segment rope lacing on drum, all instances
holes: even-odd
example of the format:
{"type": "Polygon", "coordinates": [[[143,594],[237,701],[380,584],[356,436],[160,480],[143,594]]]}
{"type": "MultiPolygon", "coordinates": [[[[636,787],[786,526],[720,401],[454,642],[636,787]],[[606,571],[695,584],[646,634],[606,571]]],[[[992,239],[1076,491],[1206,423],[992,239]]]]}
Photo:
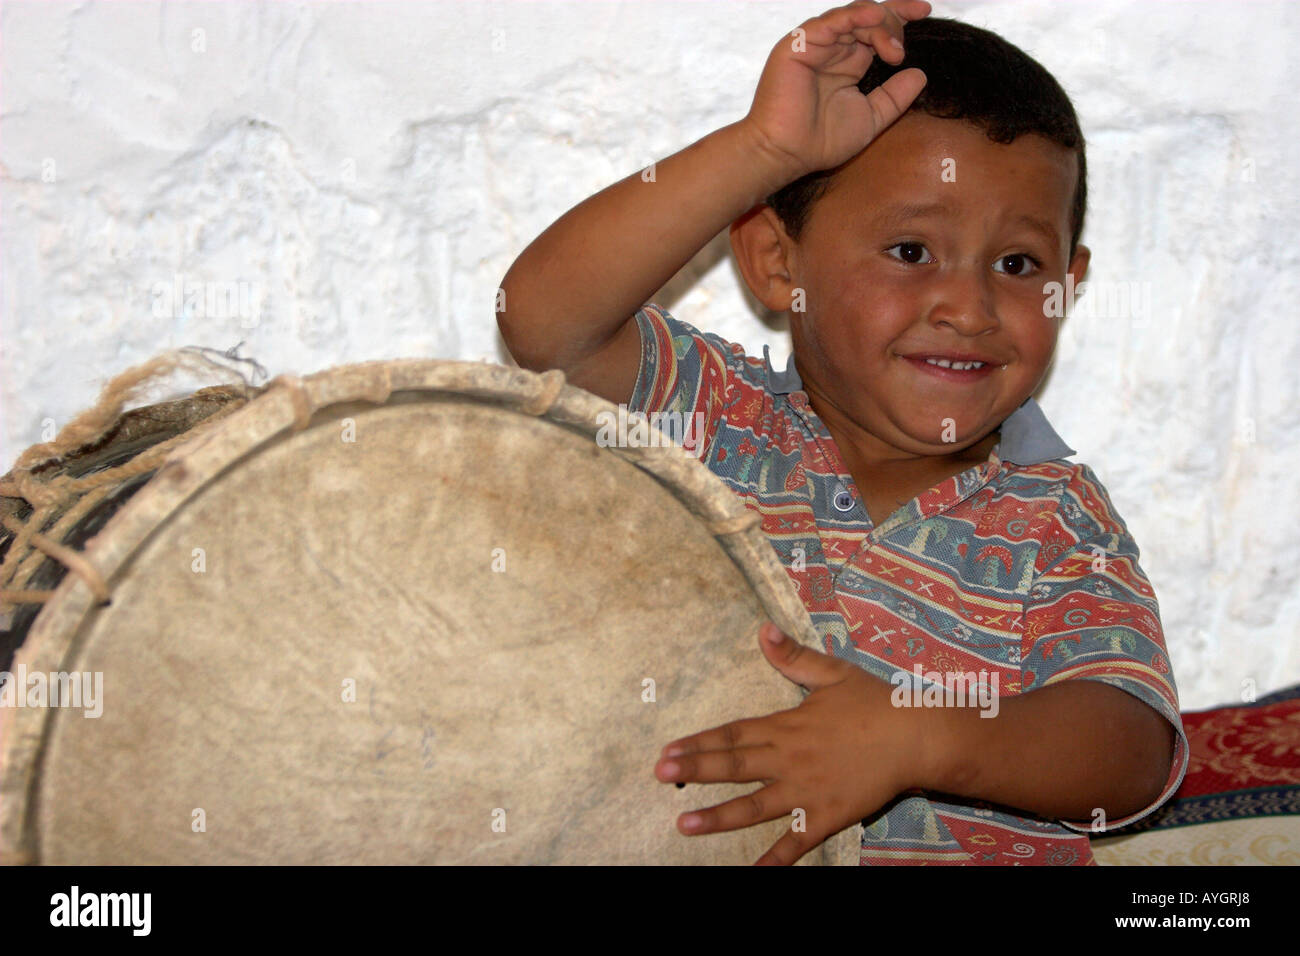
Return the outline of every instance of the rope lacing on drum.
{"type": "Polygon", "coordinates": [[[315,409],[314,405],[303,381],[297,376],[286,373],[277,376],[268,383],[268,388],[283,391],[290,401],[294,419],[292,428],[295,433],[307,428],[315,409]]]}
{"type": "MultiPolygon", "coordinates": [[[[110,597],[108,587],[103,577],[82,554],[49,539],[33,530],[28,523],[19,522],[7,516],[3,520],[3,526],[16,535],[25,535],[28,542],[42,552],[60,562],[85,582],[98,602],[108,604],[110,597]]],[[[20,601],[45,601],[54,592],[19,589],[0,592],[4,600],[16,603],[20,601]]]]}
{"type": "Polygon", "coordinates": [[[49,602],[57,592],[24,587],[47,557],[62,564],[83,581],[100,604],[109,602],[111,595],[105,578],[81,552],[57,542],[120,484],[135,476],[157,470],[176,446],[190,441],[248,402],[249,395],[235,398],[175,436],[155,444],[123,464],[79,478],[59,474],[47,479],[36,476],[35,471],[59,462],[106,436],[121,417],[123,405],[147,382],[181,367],[196,366],[230,372],[229,368],[195,353],[184,350],[159,355],[118,375],[105,386],[97,403],[64,426],[52,441],[31,446],[19,458],[9,475],[0,480],[0,498],[25,500],[32,509],[26,520],[19,520],[12,505],[2,517],[2,526],[14,535],[0,568],[0,606],[49,602]],[[42,532],[46,523],[57,517],[56,524],[42,532]]]}
{"type": "Polygon", "coordinates": [[[566,383],[563,371],[558,369],[552,369],[540,374],[537,378],[540,383],[538,394],[520,403],[519,409],[527,414],[538,416],[546,414],[556,402],[566,383]]]}
{"type": "MultiPolygon", "coordinates": [[[[275,377],[266,386],[268,390],[276,389],[283,392],[290,403],[293,416],[292,431],[299,432],[308,427],[313,416],[320,406],[315,401],[305,382],[298,376],[285,373],[275,377]]],[[[387,403],[392,393],[391,369],[385,365],[374,365],[367,368],[365,381],[355,386],[355,396],[378,405],[387,403]]]]}

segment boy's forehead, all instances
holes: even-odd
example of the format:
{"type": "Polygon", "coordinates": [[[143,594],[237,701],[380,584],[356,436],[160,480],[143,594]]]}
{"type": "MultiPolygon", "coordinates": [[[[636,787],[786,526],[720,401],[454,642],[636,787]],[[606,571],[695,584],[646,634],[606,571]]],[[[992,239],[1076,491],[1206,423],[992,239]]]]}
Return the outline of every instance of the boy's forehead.
{"type": "Polygon", "coordinates": [[[869,210],[868,217],[894,220],[945,207],[954,210],[974,201],[1058,221],[1067,238],[1077,179],[1077,157],[1074,151],[1036,134],[1024,134],[1006,145],[991,141],[984,130],[969,121],[937,118],[925,114],[907,113],[838,171],[823,199],[838,192],[836,201],[854,207],[853,217],[861,221],[863,210],[869,210]]]}

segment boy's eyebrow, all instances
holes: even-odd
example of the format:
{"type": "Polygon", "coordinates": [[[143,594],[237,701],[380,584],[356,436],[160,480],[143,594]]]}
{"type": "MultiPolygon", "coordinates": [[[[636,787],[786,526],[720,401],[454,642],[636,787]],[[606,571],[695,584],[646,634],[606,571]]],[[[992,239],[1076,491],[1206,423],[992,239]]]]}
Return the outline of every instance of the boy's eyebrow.
{"type": "MultiPolygon", "coordinates": [[[[929,203],[902,203],[881,208],[873,218],[875,225],[887,231],[903,228],[916,219],[935,218],[951,221],[957,217],[958,213],[955,207],[945,202],[933,202],[929,203]]],[[[1042,236],[1055,250],[1060,244],[1060,239],[1055,229],[1042,219],[1026,214],[1022,214],[1009,221],[1013,224],[1023,225],[1042,236]]]]}

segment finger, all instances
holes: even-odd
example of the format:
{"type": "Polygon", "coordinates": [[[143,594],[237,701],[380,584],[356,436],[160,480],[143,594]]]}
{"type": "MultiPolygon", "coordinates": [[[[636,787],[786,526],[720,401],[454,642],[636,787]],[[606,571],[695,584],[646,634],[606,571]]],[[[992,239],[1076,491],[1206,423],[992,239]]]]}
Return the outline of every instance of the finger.
{"type": "Polygon", "coordinates": [[[663,748],[662,756],[669,757],[695,753],[765,745],[771,743],[771,727],[766,723],[774,714],[766,717],[744,719],[709,729],[700,733],[672,741],[663,748]]]}
{"type": "Polygon", "coordinates": [[[899,10],[891,6],[873,3],[868,0],[857,0],[846,9],[850,14],[852,37],[863,44],[888,61],[896,64],[902,60],[904,53],[904,28],[908,21],[899,10]]]}
{"type": "Polygon", "coordinates": [[[881,23],[872,22],[855,28],[854,34],[861,42],[872,47],[881,56],[894,63],[900,62],[904,54],[904,29],[908,22],[921,19],[930,13],[930,5],[922,0],[905,0],[901,2],[887,2],[878,6],[867,0],[855,0],[853,6],[860,4],[869,5],[883,12],[881,23]]]}
{"type": "Polygon", "coordinates": [[[662,757],[656,765],[655,774],[658,779],[665,782],[679,781],[705,783],[728,782],[752,782],[772,779],[780,775],[779,759],[774,747],[770,745],[707,751],[662,757]]]}
{"type": "Polygon", "coordinates": [[[927,0],[885,0],[881,5],[900,18],[907,21],[914,21],[926,18],[932,11],[933,7],[927,0]]]}
{"type": "Polygon", "coordinates": [[[680,815],[677,822],[679,831],[687,835],[723,832],[739,829],[778,818],[790,813],[791,808],[780,784],[773,784],[715,806],[693,811],[680,815]]]}
{"type": "Polygon", "coordinates": [[[802,25],[808,44],[826,46],[845,43],[862,42],[876,52],[897,60],[898,48],[891,43],[891,25],[901,37],[901,29],[888,10],[875,3],[856,3],[826,11],[820,16],[806,21],[802,25]]]}
{"type": "Polygon", "coordinates": [[[886,128],[897,120],[911,105],[926,84],[927,78],[921,70],[916,68],[908,68],[896,73],[867,95],[868,106],[873,114],[877,136],[886,128]]]}
{"type": "Polygon", "coordinates": [[[786,833],[761,857],[756,861],[754,865],[792,865],[824,841],[824,837],[817,837],[810,833],[792,830],[786,833]]]}
{"type": "Polygon", "coordinates": [[[840,682],[844,675],[846,663],[801,644],[785,635],[772,622],[765,622],[760,628],[760,644],[766,659],[788,679],[811,691],[840,682]]]}

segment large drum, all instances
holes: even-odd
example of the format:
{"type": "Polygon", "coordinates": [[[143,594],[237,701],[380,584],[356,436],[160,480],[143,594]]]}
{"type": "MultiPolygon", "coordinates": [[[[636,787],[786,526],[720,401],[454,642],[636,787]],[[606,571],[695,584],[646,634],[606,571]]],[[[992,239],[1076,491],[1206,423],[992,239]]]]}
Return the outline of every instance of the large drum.
{"type": "MultiPolygon", "coordinates": [[[[259,390],[204,390],[187,401],[127,413],[161,425],[130,442],[155,449],[151,464],[93,492],[118,509],[105,521],[57,519],[27,477],[32,502],[3,501],[6,527],[45,548],[35,560],[66,573],[42,605],[33,580],[6,583],[12,629],[29,616],[9,670],[17,700],[0,709],[0,853],[5,861],[61,864],[182,863],[749,863],[792,825],[785,818],[733,833],[685,837],[674,828],[677,814],[754,790],[759,784],[678,787],[655,780],[652,767],[666,742],[722,723],[797,706],[803,693],[764,661],[755,633],[765,617],[810,646],[818,644],[813,626],[751,511],[678,446],[604,447],[596,439],[616,406],[545,374],[479,363],[417,360],[348,365],[300,379],[282,376],[259,390]]],[[[856,862],[857,836],[847,830],[807,857],[805,862],[856,862]]],[[[123,467],[138,447],[95,448],[95,468],[123,467]]],[[[64,462],[62,478],[92,470],[84,460],[64,462]]]]}

